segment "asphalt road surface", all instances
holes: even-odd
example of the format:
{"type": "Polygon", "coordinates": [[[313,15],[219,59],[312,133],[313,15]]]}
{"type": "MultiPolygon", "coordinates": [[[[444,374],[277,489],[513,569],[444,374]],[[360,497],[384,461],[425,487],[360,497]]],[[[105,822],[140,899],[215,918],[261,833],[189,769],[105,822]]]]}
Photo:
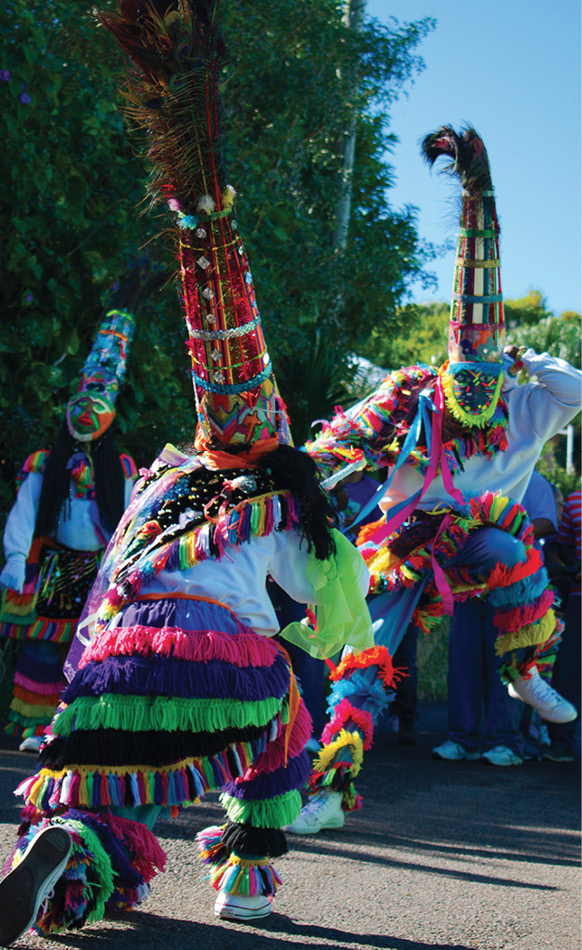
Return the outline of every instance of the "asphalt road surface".
{"type": "MultiPolygon", "coordinates": [[[[253,926],[220,921],[212,915],[213,895],[196,856],[194,837],[199,829],[222,819],[215,794],[199,807],[188,809],[178,820],[158,825],[158,836],[168,855],[168,871],[153,881],[152,895],[142,908],[49,940],[27,934],[17,947],[90,950],[284,950],[289,947],[371,950],[579,950],[581,943],[580,900],[580,766],[532,761],[517,767],[494,767],[483,761],[451,763],[431,759],[431,747],[445,737],[445,707],[441,704],[421,706],[419,747],[398,747],[395,736],[379,733],[356,786],[364,796],[364,809],[347,817],[345,828],[311,837],[290,837],[291,853],[275,863],[285,882],[275,901],[273,915],[253,926]]],[[[34,758],[15,751],[13,740],[0,739],[0,854],[3,863],[13,844],[19,806],[10,792],[32,769],[34,758]]]]}

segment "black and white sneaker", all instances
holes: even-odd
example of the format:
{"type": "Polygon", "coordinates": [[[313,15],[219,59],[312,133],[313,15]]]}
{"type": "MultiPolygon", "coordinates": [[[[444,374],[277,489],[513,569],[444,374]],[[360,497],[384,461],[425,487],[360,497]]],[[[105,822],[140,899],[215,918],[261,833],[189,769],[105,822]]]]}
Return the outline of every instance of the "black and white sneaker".
{"type": "Polygon", "coordinates": [[[0,883],[0,946],[9,947],[32,926],[36,919],[41,904],[50,893],[65,869],[72,847],[72,838],[65,828],[58,826],[47,826],[30,843],[21,861],[0,883]]]}

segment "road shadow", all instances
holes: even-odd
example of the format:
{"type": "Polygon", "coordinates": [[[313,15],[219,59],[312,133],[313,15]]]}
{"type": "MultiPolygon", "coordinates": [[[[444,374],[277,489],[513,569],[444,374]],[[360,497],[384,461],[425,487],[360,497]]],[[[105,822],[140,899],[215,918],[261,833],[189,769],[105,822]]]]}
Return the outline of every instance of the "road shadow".
{"type": "Polygon", "coordinates": [[[210,950],[279,950],[286,947],[299,946],[307,950],[340,950],[344,947],[354,950],[476,950],[475,945],[444,943],[429,943],[383,934],[365,934],[311,924],[299,924],[278,913],[253,926],[214,921],[207,924],[179,919],[172,920],[155,914],[140,912],[131,912],[124,915],[124,931],[91,929],[50,939],[50,947],[61,946],[77,950],[131,950],[138,946],[143,950],[168,950],[171,937],[180,938],[180,944],[210,950]]]}

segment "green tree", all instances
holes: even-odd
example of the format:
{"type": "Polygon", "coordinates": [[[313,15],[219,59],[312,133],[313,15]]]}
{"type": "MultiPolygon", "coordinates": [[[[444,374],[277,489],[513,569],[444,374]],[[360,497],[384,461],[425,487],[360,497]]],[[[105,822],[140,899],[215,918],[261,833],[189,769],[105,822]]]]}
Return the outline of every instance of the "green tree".
{"type": "MultiPolygon", "coordinates": [[[[558,316],[554,315],[540,291],[531,290],[526,297],[506,302],[506,317],[509,327],[508,340],[512,343],[531,347],[538,353],[545,352],[568,361],[575,366],[580,366],[582,357],[581,315],[572,311],[565,311],[558,316]]],[[[557,436],[546,445],[539,466],[540,471],[562,490],[565,496],[580,485],[581,420],[580,413],[573,422],[574,430],[573,454],[574,470],[567,471],[567,442],[563,435],[557,436]]]]}
{"type": "MultiPolygon", "coordinates": [[[[388,28],[369,20],[357,36],[344,26],[338,0],[290,0],[283,5],[264,0],[224,0],[223,26],[232,58],[222,78],[225,107],[225,159],[239,197],[239,222],[252,264],[269,348],[292,416],[297,411],[296,440],[304,438],[306,417],[321,414],[337,396],[338,379],[348,374],[348,352],[378,322],[390,333],[406,283],[422,275],[427,255],[418,241],[413,210],[395,211],[389,205],[391,174],[382,153],[394,140],[389,131],[389,105],[422,65],[415,50],[432,26],[432,20],[388,28]],[[354,114],[358,127],[351,224],[346,249],[335,253],[332,238],[345,131],[354,114]],[[300,390],[320,347],[330,350],[328,383],[312,387],[307,406],[300,390]],[[360,76],[356,86],[345,77],[360,76]],[[339,289],[344,305],[338,313],[339,289]]],[[[0,251],[3,282],[0,294],[0,501],[5,510],[12,497],[12,478],[28,452],[50,443],[107,301],[132,259],[145,254],[155,270],[176,270],[168,242],[155,238],[170,223],[163,210],[150,210],[144,197],[148,175],[139,154],[139,137],[125,127],[121,94],[125,65],[111,38],[95,25],[88,0],[47,0],[32,7],[26,0],[7,0],[0,12],[0,130],[3,140],[0,209],[4,238],[0,251]]],[[[166,440],[181,441],[193,438],[194,415],[189,362],[175,281],[172,277],[141,314],[117,413],[123,440],[140,465],[148,463],[166,440]]]]}
{"type": "Polygon", "coordinates": [[[361,354],[378,365],[393,369],[418,363],[439,366],[447,358],[447,335],[450,307],[447,303],[432,302],[418,305],[410,304],[398,310],[391,334],[386,334],[382,327],[374,328],[367,341],[359,350],[361,354]]]}
{"type": "MultiPolygon", "coordinates": [[[[131,259],[145,252],[157,267],[168,267],[162,244],[148,244],[161,224],[143,213],[143,168],[125,134],[117,89],[122,80],[108,37],[95,26],[88,3],[48,1],[34,7],[20,0],[4,4],[0,17],[2,173],[0,177],[0,209],[4,238],[0,250],[3,279],[0,294],[0,445],[5,498],[8,503],[7,485],[28,453],[52,441],[70,391],[88,351],[106,302],[131,259]]],[[[142,320],[132,359],[129,382],[119,403],[118,426],[135,430],[137,441],[151,439],[155,430],[149,419],[164,412],[171,430],[170,406],[179,393],[175,357],[178,339],[186,377],[179,313],[171,295],[165,294],[172,306],[156,307],[156,321],[142,320]],[[148,386],[148,379],[156,378],[156,387],[148,386]]],[[[137,454],[140,462],[154,447],[145,446],[137,454]]]]}
{"type": "Polygon", "coordinates": [[[536,326],[541,320],[554,316],[548,307],[547,301],[540,290],[530,289],[524,297],[504,300],[505,321],[509,331],[523,328],[527,326],[536,326]]]}
{"type": "Polygon", "coordinates": [[[539,290],[530,290],[526,297],[505,301],[506,322],[508,327],[508,341],[517,345],[528,345],[538,352],[546,352],[567,360],[575,366],[579,366],[581,361],[581,315],[570,311],[565,311],[557,317],[548,307],[547,301],[539,290]]]}

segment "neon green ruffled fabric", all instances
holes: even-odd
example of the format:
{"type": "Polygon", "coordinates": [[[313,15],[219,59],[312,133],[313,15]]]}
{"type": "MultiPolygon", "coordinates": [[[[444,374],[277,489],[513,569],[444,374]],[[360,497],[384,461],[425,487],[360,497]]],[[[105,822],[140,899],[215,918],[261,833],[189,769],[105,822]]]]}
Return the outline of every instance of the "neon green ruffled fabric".
{"type": "Polygon", "coordinates": [[[333,532],[336,545],[336,556],[324,561],[318,560],[312,550],[309,556],[306,576],[317,592],[317,625],[315,631],[302,622],[293,622],[281,631],[281,637],[300,647],[315,658],[328,658],[336,654],[348,643],[356,653],[374,646],[372,622],[360,583],[363,561],[355,547],[335,528],[333,532]]]}

